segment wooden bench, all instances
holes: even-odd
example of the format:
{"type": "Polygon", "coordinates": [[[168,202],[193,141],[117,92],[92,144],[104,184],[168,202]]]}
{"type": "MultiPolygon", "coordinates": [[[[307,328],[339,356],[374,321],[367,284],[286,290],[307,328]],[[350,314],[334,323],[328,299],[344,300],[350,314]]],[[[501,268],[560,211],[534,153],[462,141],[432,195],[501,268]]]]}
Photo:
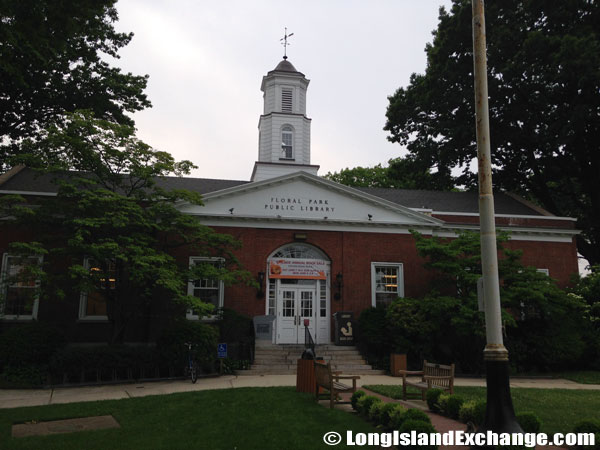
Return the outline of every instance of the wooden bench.
{"type": "Polygon", "coordinates": [[[315,361],[314,365],[316,385],[316,399],[319,400],[319,386],[329,391],[330,401],[330,408],[334,408],[334,403],[350,403],[348,402],[343,402],[338,400],[338,394],[348,392],[354,393],[356,390],[356,380],[360,378],[360,376],[342,376],[340,371],[332,372],[330,364],[325,364],[315,361]],[[347,385],[338,381],[341,379],[345,379],[352,380],[352,386],[347,385]]]}
{"type": "Polygon", "coordinates": [[[423,371],[412,371],[400,370],[399,372],[402,376],[402,386],[403,400],[407,400],[407,386],[411,386],[421,390],[421,396],[422,400],[426,400],[426,392],[430,389],[441,389],[449,392],[453,395],[455,364],[445,365],[430,363],[425,360],[423,364],[423,371]],[[421,375],[421,380],[418,382],[409,381],[406,377],[410,375],[421,375]]]}

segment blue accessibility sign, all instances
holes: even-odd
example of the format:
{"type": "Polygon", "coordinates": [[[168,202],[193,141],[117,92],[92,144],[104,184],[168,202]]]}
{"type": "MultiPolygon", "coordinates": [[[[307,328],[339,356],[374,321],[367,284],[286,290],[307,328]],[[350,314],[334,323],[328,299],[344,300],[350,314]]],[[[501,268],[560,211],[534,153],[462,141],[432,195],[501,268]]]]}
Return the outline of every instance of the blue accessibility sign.
{"type": "Polygon", "coordinates": [[[227,358],[227,343],[220,343],[219,342],[217,351],[218,355],[218,358],[227,358]]]}

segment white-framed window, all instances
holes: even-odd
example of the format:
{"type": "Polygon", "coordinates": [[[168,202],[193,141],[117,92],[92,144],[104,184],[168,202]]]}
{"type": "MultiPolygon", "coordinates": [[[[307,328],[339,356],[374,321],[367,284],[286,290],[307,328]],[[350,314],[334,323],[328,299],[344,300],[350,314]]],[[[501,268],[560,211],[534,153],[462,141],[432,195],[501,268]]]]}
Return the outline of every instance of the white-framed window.
{"type": "Polygon", "coordinates": [[[83,263],[86,270],[87,269],[94,280],[95,289],[88,292],[81,292],[80,298],[79,317],[80,320],[97,320],[104,321],[108,320],[107,309],[108,295],[109,291],[116,289],[116,266],[114,261],[107,261],[104,269],[105,273],[98,262],[86,256],[83,263]]]}
{"type": "Polygon", "coordinates": [[[276,279],[268,279],[268,296],[267,315],[276,315],[276,279]]]}
{"type": "MultiPolygon", "coordinates": [[[[224,304],[224,281],[213,278],[206,278],[197,280],[188,283],[188,295],[193,296],[200,299],[204,302],[213,304],[215,309],[222,308],[224,304]]],[[[199,257],[190,257],[189,262],[190,267],[197,264],[211,264],[215,266],[219,266],[223,263],[223,258],[199,257]]],[[[200,317],[193,309],[188,309],[186,313],[186,318],[190,320],[197,320],[201,319],[208,320],[214,319],[216,315],[200,317]]]]}
{"type": "Polygon", "coordinates": [[[293,129],[290,125],[286,125],[282,127],[281,135],[282,143],[282,152],[281,159],[294,159],[293,148],[293,129]]]}
{"type": "Polygon", "coordinates": [[[5,253],[2,259],[2,265],[0,277],[0,318],[7,320],[33,320],[37,318],[39,303],[39,296],[40,280],[32,278],[27,272],[27,267],[34,265],[41,265],[43,261],[43,256],[38,256],[24,257],[12,255],[5,253]]]}
{"type": "Polygon", "coordinates": [[[281,111],[284,112],[292,113],[293,111],[293,88],[289,88],[283,87],[281,91],[281,111]]]}
{"type": "Polygon", "coordinates": [[[403,275],[403,267],[402,263],[383,262],[371,262],[371,278],[372,306],[383,306],[388,305],[397,298],[404,296],[403,275]]]}
{"type": "Polygon", "coordinates": [[[549,269],[545,268],[539,268],[535,270],[540,273],[544,273],[545,275],[549,276],[549,269]]]}
{"type": "Polygon", "coordinates": [[[319,317],[323,318],[327,318],[327,284],[326,280],[320,280],[319,283],[319,317]]]}

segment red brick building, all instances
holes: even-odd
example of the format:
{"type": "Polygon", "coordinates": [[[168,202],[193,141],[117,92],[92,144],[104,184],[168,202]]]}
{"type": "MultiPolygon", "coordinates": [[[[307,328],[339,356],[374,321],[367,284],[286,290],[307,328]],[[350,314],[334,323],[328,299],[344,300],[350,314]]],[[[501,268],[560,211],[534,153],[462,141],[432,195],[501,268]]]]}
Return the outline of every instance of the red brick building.
{"type": "MultiPolygon", "coordinates": [[[[317,177],[318,167],[310,163],[310,120],[306,115],[306,92],[309,81],[288,62],[284,60],[262,79],[265,107],[259,123],[259,156],[250,181],[174,178],[161,181],[167,187],[193,190],[203,195],[205,206],[182,205],[181,210],[220,232],[231,234],[243,243],[237,254],[242,264],[257,277],[262,289],[241,286],[225,287],[217,280],[201,280],[189,284],[188,291],[218,306],[231,308],[252,317],[261,316],[273,325],[267,337],[277,344],[303,342],[305,319],[317,343],[331,342],[333,335],[333,313],[351,310],[357,317],[364,308],[391,301],[398,296],[421,296],[428,291],[429,275],[417,253],[410,229],[432,236],[453,237],[463,230],[478,230],[478,195],[470,192],[445,192],[366,188],[355,189],[317,177]]],[[[554,216],[513,195],[499,193],[494,197],[497,228],[511,232],[507,247],[523,249],[523,262],[545,272],[564,286],[577,270],[574,219],[554,216]]],[[[56,304],[41,304],[32,298],[30,303],[19,306],[5,303],[2,320],[19,322],[37,319],[59,323],[75,342],[103,342],[107,326],[106,310],[97,298],[83,294],[56,304]]],[[[40,199],[57,193],[49,177],[36,178],[32,170],[19,168],[0,176],[0,194],[19,194],[40,199]]],[[[133,342],[145,341],[169,311],[165,304],[140,321],[127,338],[133,342]]],[[[16,232],[0,235],[3,277],[16,269],[6,249],[10,242],[24,238],[16,232]]],[[[175,255],[183,265],[211,258],[182,251],[175,255]]],[[[12,287],[3,282],[1,287],[5,294],[11,289],[27,290],[28,286],[12,287]]],[[[203,320],[188,310],[188,320],[203,320]]]]}

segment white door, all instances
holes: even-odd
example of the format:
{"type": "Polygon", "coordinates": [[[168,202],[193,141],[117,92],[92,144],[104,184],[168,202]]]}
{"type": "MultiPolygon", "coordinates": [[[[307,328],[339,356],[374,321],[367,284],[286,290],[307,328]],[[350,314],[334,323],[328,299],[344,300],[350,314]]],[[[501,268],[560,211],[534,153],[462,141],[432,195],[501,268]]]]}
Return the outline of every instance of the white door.
{"type": "Polygon", "coordinates": [[[282,344],[303,344],[305,341],[305,321],[308,321],[308,327],[313,338],[317,342],[316,331],[316,290],[314,287],[292,286],[285,286],[278,289],[277,302],[278,309],[277,314],[277,343],[282,344]]]}

